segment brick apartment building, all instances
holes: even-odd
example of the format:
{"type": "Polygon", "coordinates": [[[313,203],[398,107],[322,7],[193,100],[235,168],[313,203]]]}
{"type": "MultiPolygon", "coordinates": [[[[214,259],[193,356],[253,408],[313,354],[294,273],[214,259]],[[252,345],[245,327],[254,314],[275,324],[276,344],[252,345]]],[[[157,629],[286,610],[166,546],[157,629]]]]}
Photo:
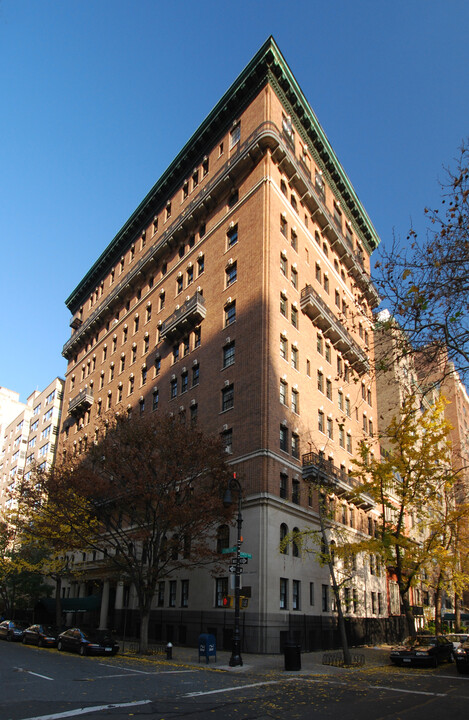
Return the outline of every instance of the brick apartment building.
{"type": "MultiPolygon", "coordinates": [[[[373,436],[376,423],[376,393],[370,370],[373,364],[372,310],[378,299],[369,277],[370,256],[380,240],[317,119],[273,39],[268,39],[187,143],[65,302],[71,313],[72,334],[62,350],[67,362],[62,440],[77,453],[85,452],[106,412],[171,413],[223,437],[230,462],[243,486],[243,550],[253,554],[243,573],[243,592],[250,595],[249,607],[242,614],[243,651],[277,652],[290,627],[306,648],[328,646],[335,621],[329,574],[312,556],[302,557],[294,544],[281,554],[278,544],[287,531],[318,526],[317,499],[308,482],[323,473],[335,502],[335,518],[353,533],[368,533],[374,524],[372,503],[351,504],[349,469],[359,440],[373,436]]],[[[160,584],[149,636],[193,644],[201,630],[216,632],[219,645],[229,643],[233,612],[222,608],[222,598],[231,588],[228,571],[218,578],[200,570],[160,584]]],[[[386,579],[371,565],[360,566],[349,588],[348,616],[359,632],[389,615],[386,579]]],[[[132,617],[133,595],[124,578],[103,587],[106,606],[100,610],[116,626],[125,612],[132,617]]],[[[92,592],[92,584],[77,583],[70,595],[92,592]]],[[[99,580],[99,566],[85,556],[91,578],[99,580]]],[[[234,527],[229,542],[235,543],[234,527]]]]}

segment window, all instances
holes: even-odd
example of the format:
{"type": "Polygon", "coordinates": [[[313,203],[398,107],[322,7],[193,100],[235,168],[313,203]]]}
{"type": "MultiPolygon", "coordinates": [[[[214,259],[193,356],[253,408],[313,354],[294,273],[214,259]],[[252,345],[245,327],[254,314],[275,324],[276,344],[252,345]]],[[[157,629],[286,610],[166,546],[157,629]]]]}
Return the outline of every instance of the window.
{"type": "Polygon", "coordinates": [[[189,580],[185,579],[181,581],[181,607],[188,607],[189,587],[189,580]]]}
{"type": "Polygon", "coordinates": [[[317,352],[322,355],[323,353],[323,338],[322,336],[318,334],[317,337],[317,352]]]}
{"type": "Polygon", "coordinates": [[[234,148],[234,147],[240,140],[240,122],[238,122],[232,129],[230,132],[230,150],[234,148]]]}
{"type": "Polygon", "coordinates": [[[121,357],[120,362],[120,372],[123,372],[125,368],[125,356],[124,353],[121,357]]]}
{"type": "Polygon", "coordinates": [[[286,183],[284,179],[281,179],[280,187],[282,192],[286,197],[287,195],[287,187],[286,183]]]}
{"type": "Polygon", "coordinates": [[[202,170],[204,178],[208,173],[209,171],[209,158],[207,157],[206,156],[203,160],[202,165],[202,170]]]}
{"type": "Polygon", "coordinates": [[[224,313],[224,317],[225,327],[230,325],[236,321],[236,301],[232,301],[232,302],[225,306],[224,313]]]}
{"type": "Polygon", "coordinates": [[[280,337],[280,356],[284,359],[286,360],[287,358],[288,347],[288,343],[285,337],[281,336],[280,337]]]}
{"type": "Polygon", "coordinates": [[[346,438],[346,446],[347,452],[352,453],[352,439],[350,433],[347,433],[346,438]]]}
{"type": "MultiPolygon", "coordinates": [[[[300,504],[300,484],[299,480],[293,479],[292,482],[292,502],[296,504],[300,504]]],[[[299,440],[298,436],[295,436],[297,441],[297,445],[299,446],[299,440]]]]}
{"type": "Polygon", "coordinates": [[[326,382],[326,396],[331,402],[332,400],[332,383],[330,379],[327,379],[326,382]]]}
{"type": "Polygon", "coordinates": [[[228,249],[234,246],[238,241],[238,225],[236,224],[232,229],[231,227],[227,233],[227,247],[228,249]]]}
{"type": "Polygon", "coordinates": [[[298,207],[297,202],[295,195],[292,194],[291,197],[290,202],[292,207],[296,212],[298,211],[298,207]]]}
{"type": "Polygon", "coordinates": [[[228,593],[228,577],[223,577],[221,578],[216,578],[215,583],[215,596],[216,594],[215,601],[216,607],[223,608],[223,599],[228,593]]]}
{"type": "Polygon", "coordinates": [[[226,283],[226,287],[228,287],[234,283],[237,279],[237,262],[234,262],[226,268],[225,273],[226,283]]]}
{"type": "Polygon", "coordinates": [[[188,267],[186,275],[186,284],[189,285],[193,282],[194,278],[194,271],[193,266],[189,266],[191,267],[188,267]]]}
{"type": "Polygon", "coordinates": [[[291,395],[291,408],[294,413],[299,414],[299,392],[295,389],[293,389],[291,395]]]}
{"type": "Polygon", "coordinates": [[[199,381],[200,369],[198,364],[197,364],[193,366],[192,371],[192,387],[193,387],[199,384],[199,381]]]}
{"type": "Polygon", "coordinates": [[[287,301],[281,292],[280,299],[280,312],[282,316],[287,317],[287,301]]]}
{"type": "Polygon", "coordinates": [[[300,610],[300,580],[292,580],[292,610],[300,610]]]}
{"type": "Polygon", "coordinates": [[[339,443],[340,447],[345,448],[345,434],[343,426],[339,425],[339,443]]]}
{"type": "Polygon", "coordinates": [[[125,326],[124,326],[122,338],[122,344],[124,344],[127,342],[128,334],[128,328],[125,326]]]}
{"type": "Polygon", "coordinates": [[[185,372],[181,374],[181,393],[183,393],[187,392],[188,388],[188,374],[189,373],[185,372]]]}
{"type": "Polygon", "coordinates": [[[291,364],[294,369],[298,370],[299,359],[298,348],[293,345],[291,347],[291,364]]]}
{"type": "Polygon", "coordinates": [[[183,279],[182,275],[178,277],[176,281],[176,293],[179,294],[182,292],[183,288],[183,279]]]}
{"type": "Polygon", "coordinates": [[[172,355],[172,362],[174,363],[178,361],[179,359],[179,343],[178,343],[173,346],[172,355]]]}
{"type": "Polygon", "coordinates": [[[199,174],[198,170],[195,170],[192,176],[192,187],[194,190],[197,186],[199,182],[199,174]]]}
{"type": "Polygon", "coordinates": [[[228,207],[231,208],[238,202],[239,198],[239,190],[235,189],[230,195],[228,199],[228,207]]]}
{"type": "Polygon", "coordinates": [[[287,429],[284,425],[280,425],[280,449],[283,451],[288,452],[288,431],[287,429]]]}
{"type": "Polygon", "coordinates": [[[226,411],[234,407],[234,385],[230,385],[227,387],[223,388],[222,393],[222,412],[226,411]]]}
{"type": "Polygon", "coordinates": [[[165,292],[163,291],[160,292],[159,302],[159,306],[160,312],[163,308],[164,310],[165,302],[165,292]]]}
{"type": "Polygon", "coordinates": [[[133,393],[134,389],[134,378],[132,374],[129,379],[128,392],[129,395],[133,393]]]}
{"type": "Polygon", "coordinates": [[[298,237],[296,232],[292,228],[291,233],[291,244],[292,248],[296,251],[298,251],[298,237]]]}
{"type": "Polygon", "coordinates": [[[284,578],[280,578],[280,609],[288,609],[288,579],[284,578]]]}
{"type": "Polygon", "coordinates": [[[324,612],[328,612],[329,608],[329,588],[328,586],[323,584],[322,587],[322,611],[324,612]]]}
{"type": "Polygon", "coordinates": [[[349,417],[351,417],[350,400],[351,399],[347,396],[345,399],[345,407],[346,415],[349,417]]]}
{"type": "Polygon", "coordinates": [[[288,225],[286,219],[282,214],[280,217],[280,231],[284,237],[288,238],[288,225]]]}
{"type": "Polygon", "coordinates": [[[285,405],[287,404],[288,400],[288,386],[286,381],[282,380],[280,380],[280,402],[285,405]]]}
{"type": "Polygon", "coordinates": [[[344,400],[343,393],[340,389],[338,392],[338,406],[341,411],[343,411],[344,407],[344,400]]]}
{"type": "Polygon", "coordinates": [[[295,459],[299,459],[299,453],[300,455],[299,446],[299,437],[296,433],[292,433],[291,441],[292,455],[295,459]]]}
{"type": "Polygon", "coordinates": [[[168,202],[166,206],[166,220],[168,220],[171,216],[171,202],[168,202]]]}
{"type": "Polygon", "coordinates": [[[325,358],[328,363],[331,363],[331,345],[328,343],[326,343],[325,346],[325,358]]]}
{"type": "Polygon", "coordinates": [[[333,422],[332,418],[328,417],[327,420],[327,436],[329,439],[333,439],[333,422]]]}
{"type": "Polygon", "coordinates": [[[280,483],[279,494],[282,499],[286,499],[288,494],[288,475],[284,473],[280,473],[280,483]]]}
{"type": "Polygon", "coordinates": [[[198,405],[196,404],[191,404],[190,409],[190,419],[191,425],[195,425],[197,421],[198,415],[198,405]]]}
{"type": "Polygon", "coordinates": [[[217,533],[217,553],[222,553],[222,550],[229,547],[229,536],[230,538],[229,530],[229,526],[225,524],[220,526],[219,527],[217,533]]]}
{"type": "Polygon", "coordinates": [[[152,410],[154,411],[158,409],[159,397],[159,393],[157,389],[155,389],[153,390],[152,399],[152,410]]]}
{"type": "Polygon", "coordinates": [[[154,373],[155,377],[159,375],[161,370],[161,359],[160,357],[156,357],[154,361],[154,367],[155,371],[154,373]]]}
{"type": "Polygon", "coordinates": [[[298,287],[298,273],[296,269],[292,267],[291,270],[291,281],[292,285],[296,290],[298,287]]]}
{"type": "Polygon", "coordinates": [[[228,454],[232,454],[232,448],[233,432],[231,428],[223,432],[221,436],[225,452],[228,454]]]}
{"type": "Polygon", "coordinates": [[[169,583],[169,604],[168,602],[169,607],[175,607],[176,605],[176,599],[177,581],[172,579],[169,583]]]}
{"type": "Polygon", "coordinates": [[[183,185],[183,200],[184,200],[188,197],[189,191],[189,184],[187,180],[186,180],[183,185]]]}
{"type": "MultiPolygon", "coordinates": [[[[52,427],[51,429],[51,425],[49,425],[41,431],[41,439],[47,438],[51,433],[52,427]]],[[[35,438],[34,439],[35,441],[35,438]]]]}
{"type": "Polygon", "coordinates": [[[200,276],[204,271],[204,257],[202,254],[197,260],[197,276],[200,276]]]}
{"type": "Polygon", "coordinates": [[[291,322],[293,326],[297,329],[298,329],[298,311],[295,305],[291,305],[291,322]]]}
{"type": "Polygon", "coordinates": [[[317,373],[317,386],[318,390],[322,393],[324,393],[324,377],[322,371],[318,370],[317,373]]]}
{"type": "Polygon", "coordinates": [[[318,410],[318,430],[323,433],[324,433],[325,428],[324,423],[324,412],[320,410],[318,410]]]}
{"type": "Polygon", "coordinates": [[[177,397],[177,379],[173,378],[170,382],[170,399],[177,397]]]}
{"type": "Polygon", "coordinates": [[[329,292],[329,279],[327,274],[325,272],[323,278],[323,283],[324,289],[328,294],[329,292]]]}
{"type": "Polygon", "coordinates": [[[280,256],[280,269],[283,275],[286,277],[288,272],[288,265],[286,257],[284,257],[282,253],[280,256]]]}

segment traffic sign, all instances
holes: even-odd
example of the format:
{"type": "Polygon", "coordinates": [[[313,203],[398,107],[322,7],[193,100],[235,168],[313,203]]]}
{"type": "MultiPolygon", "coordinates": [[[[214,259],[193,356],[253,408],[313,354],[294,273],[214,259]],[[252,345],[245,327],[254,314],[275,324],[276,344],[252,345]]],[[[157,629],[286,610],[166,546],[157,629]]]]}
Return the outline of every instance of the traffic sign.
{"type": "MultiPolygon", "coordinates": [[[[236,566],[232,565],[229,568],[229,572],[232,573],[236,573],[236,566]]],[[[241,574],[243,573],[243,568],[240,567],[238,570],[238,573],[241,574]]]]}
{"type": "Polygon", "coordinates": [[[228,548],[223,548],[221,551],[222,554],[226,554],[235,553],[237,549],[236,547],[232,547],[228,548]]]}
{"type": "Polygon", "coordinates": [[[248,558],[242,557],[239,558],[239,562],[240,564],[244,564],[248,563],[248,558]]]}
{"type": "Polygon", "coordinates": [[[252,559],[252,554],[243,552],[240,552],[239,554],[240,558],[252,559]]]}

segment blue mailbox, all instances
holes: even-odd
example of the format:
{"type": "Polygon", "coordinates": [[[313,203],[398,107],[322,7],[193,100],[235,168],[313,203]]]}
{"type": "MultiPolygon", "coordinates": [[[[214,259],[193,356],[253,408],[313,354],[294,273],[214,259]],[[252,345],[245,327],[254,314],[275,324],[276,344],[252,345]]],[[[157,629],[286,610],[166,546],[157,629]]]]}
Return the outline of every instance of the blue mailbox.
{"type": "Polygon", "coordinates": [[[212,634],[204,633],[199,635],[198,645],[199,649],[199,663],[201,656],[206,658],[206,662],[208,665],[210,657],[214,657],[216,663],[216,637],[212,634]]]}

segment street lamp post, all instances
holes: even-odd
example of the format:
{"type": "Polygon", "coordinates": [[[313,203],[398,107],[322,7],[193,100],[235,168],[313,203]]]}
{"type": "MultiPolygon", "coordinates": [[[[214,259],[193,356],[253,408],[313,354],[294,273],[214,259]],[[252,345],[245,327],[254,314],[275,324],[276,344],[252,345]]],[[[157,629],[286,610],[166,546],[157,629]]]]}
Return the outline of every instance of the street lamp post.
{"type": "Polygon", "coordinates": [[[223,500],[224,506],[228,508],[232,505],[232,490],[238,493],[237,535],[236,555],[235,564],[235,618],[232,650],[232,654],[229,663],[231,667],[243,665],[240,649],[240,582],[241,568],[240,555],[242,538],[241,534],[242,522],[242,488],[234,473],[228,484],[223,500]]]}

